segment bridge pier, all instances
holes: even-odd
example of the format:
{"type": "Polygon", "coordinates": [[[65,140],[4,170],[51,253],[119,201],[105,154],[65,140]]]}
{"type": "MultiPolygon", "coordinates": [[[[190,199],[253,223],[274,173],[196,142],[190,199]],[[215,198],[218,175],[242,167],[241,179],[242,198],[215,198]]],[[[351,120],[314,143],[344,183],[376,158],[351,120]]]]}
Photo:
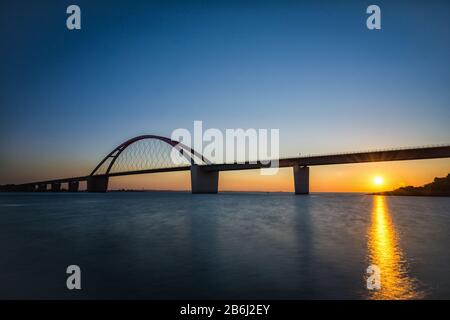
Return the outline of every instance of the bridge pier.
{"type": "Polygon", "coordinates": [[[191,190],[193,194],[204,193],[218,193],[218,187],[219,171],[206,171],[200,166],[194,164],[191,167],[191,190]]]}
{"type": "Polygon", "coordinates": [[[78,192],[79,186],[79,181],[70,181],[68,184],[68,192],[78,192]]]}
{"type": "Polygon", "coordinates": [[[12,191],[25,192],[33,192],[35,190],[34,185],[18,185],[20,186],[15,186],[12,191]]]}
{"type": "Polygon", "coordinates": [[[1,185],[0,187],[0,191],[3,192],[11,192],[15,191],[15,185],[11,184],[7,185],[1,185]]]}
{"type": "Polygon", "coordinates": [[[309,167],[305,166],[299,166],[297,165],[293,167],[294,179],[295,194],[309,194],[309,167]]]}
{"type": "Polygon", "coordinates": [[[106,175],[93,175],[95,176],[90,176],[87,181],[87,191],[90,192],[106,192],[108,187],[108,183],[109,177],[106,175]]]}
{"type": "Polygon", "coordinates": [[[51,192],[60,192],[61,190],[61,183],[52,183],[51,186],[51,192]]]}
{"type": "Polygon", "coordinates": [[[48,191],[47,190],[47,184],[39,184],[37,188],[37,191],[42,192],[48,191]]]}

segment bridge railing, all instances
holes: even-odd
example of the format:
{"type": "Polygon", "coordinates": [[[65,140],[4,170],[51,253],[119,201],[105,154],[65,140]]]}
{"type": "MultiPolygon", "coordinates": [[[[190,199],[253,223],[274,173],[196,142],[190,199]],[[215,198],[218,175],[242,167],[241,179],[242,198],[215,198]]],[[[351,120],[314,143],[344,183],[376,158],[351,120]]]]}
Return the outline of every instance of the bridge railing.
{"type": "MultiPolygon", "coordinates": [[[[400,151],[416,149],[426,149],[433,148],[450,147],[450,144],[434,144],[430,145],[413,146],[405,147],[393,147],[374,149],[370,149],[354,151],[349,151],[330,153],[318,153],[304,154],[300,154],[297,156],[288,157],[291,158],[299,158],[320,157],[327,156],[344,155],[361,154],[366,153],[381,152],[400,151]]],[[[288,159],[286,158],[279,158],[282,159],[288,159]]]]}

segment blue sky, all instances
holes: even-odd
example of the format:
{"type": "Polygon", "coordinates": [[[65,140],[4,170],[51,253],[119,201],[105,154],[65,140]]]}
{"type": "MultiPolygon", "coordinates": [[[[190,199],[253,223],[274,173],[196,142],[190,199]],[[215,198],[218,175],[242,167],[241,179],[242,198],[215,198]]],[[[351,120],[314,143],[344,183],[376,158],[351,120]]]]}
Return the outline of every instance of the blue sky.
{"type": "Polygon", "coordinates": [[[70,172],[82,172],[91,167],[119,143],[133,136],[144,133],[170,136],[172,130],[182,127],[191,129],[194,120],[203,120],[205,127],[226,128],[280,128],[282,156],[303,153],[321,153],[395,146],[409,146],[450,142],[450,94],[448,88],[450,77],[450,38],[449,34],[450,6],[449,2],[381,1],[343,1],[337,2],[298,1],[256,2],[230,1],[135,2],[119,1],[52,1],[48,2],[2,1],[0,12],[1,56],[0,86],[0,114],[3,179],[14,180],[14,172],[22,167],[44,170],[50,164],[59,164],[70,172]],[[82,10],[82,31],[66,30],[66,6],[77,3],[82,10]],[[374,2],[382,9],[382,30],[371,31],[366,28],[366,7],[374,2]]]}

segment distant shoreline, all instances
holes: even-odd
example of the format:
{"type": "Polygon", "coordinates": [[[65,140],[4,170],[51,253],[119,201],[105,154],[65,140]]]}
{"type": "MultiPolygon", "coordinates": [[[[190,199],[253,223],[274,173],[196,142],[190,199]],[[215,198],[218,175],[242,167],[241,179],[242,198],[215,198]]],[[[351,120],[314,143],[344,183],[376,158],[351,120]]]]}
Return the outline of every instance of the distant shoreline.
{"type": "MultiPolygon", "coordinates": [[[[107,193],[187,193],[191,194],[191,190],[167,190],[135,189],[116,189],[112,190],[108,190],[107,193]]],[[[219,191],[218,194],[236,193],[237,194],[253,193],[262,194],[281,194],[294,195],[294,191],[253,191],[255,190],[241,191],[225,190],[223,191],[219,191]]],[[[310,192],[310,194],[353,194],[368,195],[367,191],[319,191],[315,192],[310,192]]],[[[88,190],[81,190],[77,192],[70,192],[66,189],[61,189],[59,192],[51,194],[59,194],[63,193],[71,194],[88,193],[88,190]]],[[[47,194],[51,192],[42,192],[39,194],[47,194]]],[[[0,193],[12,193],[10,192],[4,192],[0,191],[0,193]]],[[[17,193],[21,193],[19,190],[17,193]]]]}
{"type": "Polygon", "coordinates": [[[420,187],[406,186],[408,187],[402,187],[392,191],[388,191],[382,192],[371,193],[371,195],[376,195],[399,196],[415,196],[438,197],[450,197],[450,174],[448,174],[447,177],[435,177],[433,182],[424,185],[420,187]]]}

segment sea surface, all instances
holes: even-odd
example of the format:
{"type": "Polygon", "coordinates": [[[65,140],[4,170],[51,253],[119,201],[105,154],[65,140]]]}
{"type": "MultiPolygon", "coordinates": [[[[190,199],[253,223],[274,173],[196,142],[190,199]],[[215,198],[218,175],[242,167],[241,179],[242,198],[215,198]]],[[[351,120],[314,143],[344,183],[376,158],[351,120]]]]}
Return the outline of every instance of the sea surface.
{"type": "Polygon", "coordinates": [[[112,192],[104,194],[79,193],[0,193],[0,298],[61,299],[121,298],[126,299],[413,299],[450,299],[450,197],[390,197],[359,194],[335,194],[319,193],[305,196],[277,193],[220,193],[216,195],[194,195],[182,192],[112,192]],[[66,285],[68,265],[78,265],[81,270],[81,290],[68,290],[66,285]],[[380,270],[376,277],[366,271],[380,270]]]}

